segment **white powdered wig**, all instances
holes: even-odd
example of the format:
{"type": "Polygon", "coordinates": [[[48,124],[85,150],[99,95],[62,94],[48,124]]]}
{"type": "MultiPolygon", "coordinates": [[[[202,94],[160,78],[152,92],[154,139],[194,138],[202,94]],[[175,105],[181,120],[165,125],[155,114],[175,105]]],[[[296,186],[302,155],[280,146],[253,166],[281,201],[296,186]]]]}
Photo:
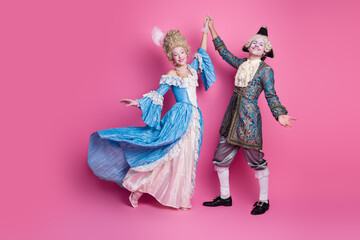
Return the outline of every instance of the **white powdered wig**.
{"type": "Polygon", "coordinates": [[[164,42],[165,35],[157,26],[154,26],[153,30],[152,28],[152,38],[154,42],[157,46],[162,47],[162,46],[164,42]]]}

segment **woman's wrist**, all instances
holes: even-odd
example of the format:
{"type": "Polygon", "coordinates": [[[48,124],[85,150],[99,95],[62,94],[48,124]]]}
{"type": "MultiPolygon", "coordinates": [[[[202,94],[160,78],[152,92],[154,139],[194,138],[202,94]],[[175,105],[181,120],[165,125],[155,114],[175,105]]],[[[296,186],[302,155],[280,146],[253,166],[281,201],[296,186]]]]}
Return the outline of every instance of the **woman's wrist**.
{"type": "Polygon", "coordinates": [[[205,34],[208,34],[209,32],[209,28],[208,27],[204,27],[200,30],[205,34]]]}

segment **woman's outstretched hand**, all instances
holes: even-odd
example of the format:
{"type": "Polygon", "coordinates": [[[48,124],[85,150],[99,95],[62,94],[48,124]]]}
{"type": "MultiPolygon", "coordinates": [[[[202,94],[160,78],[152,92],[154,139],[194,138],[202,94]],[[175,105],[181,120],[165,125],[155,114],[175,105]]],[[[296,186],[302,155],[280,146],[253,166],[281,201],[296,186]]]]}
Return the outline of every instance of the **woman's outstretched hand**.
{"type": "Polygon", "coordinates": [[[278,122],[284,127],[289,127],[291,128],[292,126],[290,122],[290,120],[297,120],[297,119],[288,115],[280,115],[278,118],[278,122]]]}
{"type": "Polygon", "coordinates": [[[122,99],[121,98],[120,103],[128,104],[125,106],[130,106],[139,107],[140,104],[139,103],[137,100],[127,99],[122,99]]]}

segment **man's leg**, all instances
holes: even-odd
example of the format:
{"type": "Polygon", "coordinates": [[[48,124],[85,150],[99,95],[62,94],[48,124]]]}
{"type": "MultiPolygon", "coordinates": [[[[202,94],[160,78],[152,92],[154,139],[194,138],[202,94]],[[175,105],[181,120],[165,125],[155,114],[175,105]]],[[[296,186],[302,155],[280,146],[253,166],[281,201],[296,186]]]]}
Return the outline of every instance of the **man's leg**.
{"type": "Polygon", "coordinates": [[[259,201],[256,202],[252,211],[251,210],[251,214],[256,215],[262,214],[266,212],[269,208],[268,191],[269,171],[267,167],[267,162],[263,159],[264,155],[264,153],[260,150],[242,148],[243,153],[244,157],[248,164],[249,165],[254,169],[255,169],[255,177],[258,179],[260,188],[259,201]]]}
{"type": "Polygon", "coordinates": [[[260,192],[259,197],[259,201],[266,202],[268,202],[268,188],[269,174],[269,170],[270,169],[266,168],[262,170],[256,170],[255,172],[255,176],[258,180],[259,182],[260,192]]]}
{"type": "Polygon", "coordinates": [[[214,156],[213,162],[216,166],[214,168],[217,172],[220,184],[220,196],[216,197],[213,201],[209,202],[204,202],[203,205],[211,207],[220,206],[232,206],[232,200],[230,195],[229,176],[229,167],[234,159],[240,147],[227,143],[226,138],[220,135],[220,139],[214,156]]]}
{"type": "Polygon", "coordinates": [[[216,170],[218,175],[220,186],[220,196],[222,199],[226,199],[230,197],[230,193],[229,178],[229,168],[227,167],[217,167],[215,164],[215,172],[216,170]]]}

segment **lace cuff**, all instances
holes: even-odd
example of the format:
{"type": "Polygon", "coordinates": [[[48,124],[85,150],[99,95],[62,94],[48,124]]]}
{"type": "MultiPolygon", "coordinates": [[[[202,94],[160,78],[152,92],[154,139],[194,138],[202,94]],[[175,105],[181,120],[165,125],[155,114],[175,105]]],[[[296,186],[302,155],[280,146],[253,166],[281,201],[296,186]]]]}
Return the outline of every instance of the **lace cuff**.
{"type": "Polygon", "coordinates": [[[143,119],[144,123],[151,127],[153,127],[159,130],[160,128],[161,111],[163,103],[163,96],[156,92],[156,91],[152,91],[148,93],[143,95],[144,96],[143,98],[136,100],[139,102],[141,111],[143,112],[141,118],[143,119]]]}
{"type": "Polygon", "coordinates": [[[151,100],[153,104],[158,105],[163,106],[163,101],[164,99],[162,95],[161,95],[156,91],[150,91],[150,92],[143,95],[143,97],[147,97],[151,100]]]}
{"type": "Polygon", "coordinates": [[[195,58],[197,59],[199,63],[199,67],[198,70],[200,74],[203,70],[203,62],[202,55],[198,52],[197,51],[194,55],[194,59],[195,58]]]}

